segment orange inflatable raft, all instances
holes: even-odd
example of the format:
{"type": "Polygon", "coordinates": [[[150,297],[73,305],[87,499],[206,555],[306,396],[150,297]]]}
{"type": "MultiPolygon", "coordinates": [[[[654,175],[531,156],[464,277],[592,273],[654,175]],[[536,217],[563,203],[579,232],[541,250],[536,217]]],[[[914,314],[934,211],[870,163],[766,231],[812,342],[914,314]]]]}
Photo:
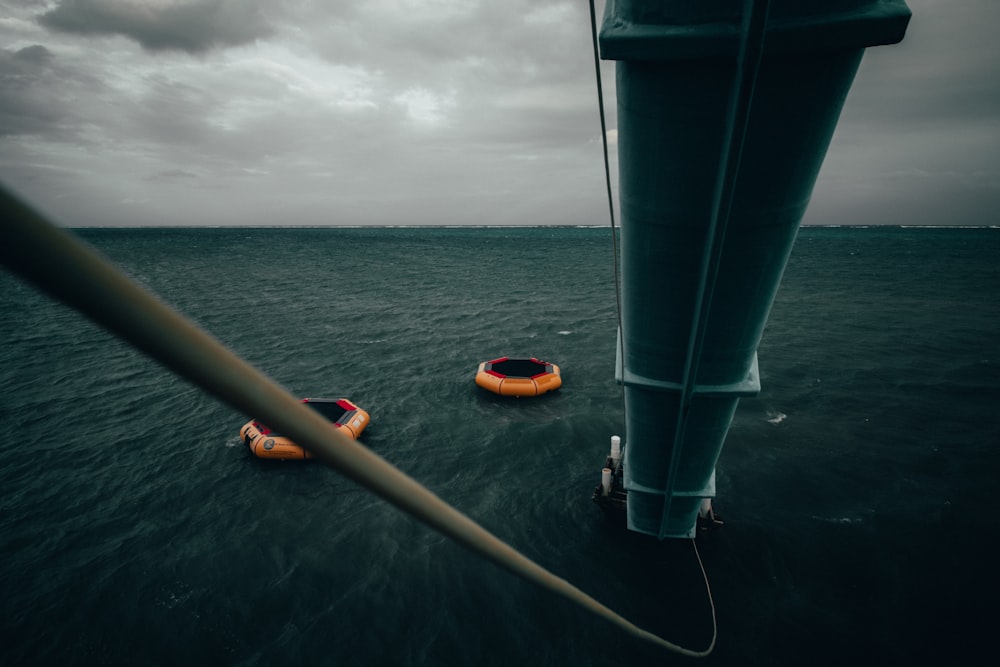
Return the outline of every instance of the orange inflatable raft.
{"type": "Polygon", "coordinates": [[[536,396],[559,388],[562,384],[559,366],[535,358],[517,359],[502,357],[489,361],[483,362],[479,365],[475,380],[477,385],[489,391],[504,396],[536,396]]]}
{"type": "MultiPolygon", "coordinates": [[[[296,460],[312,459],[313,455],[306,449],[296,444],[287,437],[276,432],[256,420],[251,420],[240,429],[240,437],[254,455],[263,459],[296,460]]],[[[346,398],[335,399],[307,398],[301,400],[329,420],[334,427],[341,429],[355,439],[359,437],[370,421],[370,415],[346,398]]]]}

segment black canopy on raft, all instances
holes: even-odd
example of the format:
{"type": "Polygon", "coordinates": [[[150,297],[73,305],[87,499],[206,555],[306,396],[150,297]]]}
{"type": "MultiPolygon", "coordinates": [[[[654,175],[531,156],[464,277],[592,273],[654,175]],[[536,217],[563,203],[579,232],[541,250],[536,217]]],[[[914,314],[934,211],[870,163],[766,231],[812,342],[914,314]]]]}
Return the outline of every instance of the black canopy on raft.
{"type": "Polygon", "coordinates": [[[493,361],[488,364],[490,370],[502,375],[509,377],[519,377],[530,378],[541,373],[550,372],[551,368],[550,365],[533,358],[531,359],[505,359],[493,361]]]}
{"type": "Polygon", "coordinates": [[[480,363],[476,377],[476,384],[481,387],[496,394],[508,396],[536,396],[557,389],[561,386],[560,370],[557,365],[534,358],[511,359],[506,356],[480,363]]]}
{"type": "MultiPolygon", "coordinates": [[[[305,398],[302,402],[323,416],[332,423],[337,424],[344,416],[348,412],[356,410],[358,406],[355,406],[343,399],[305,398]]],[[[262,427],[267,429],[267,434],[273,437],[284,436],[284,434],[273,431],[266,426],[262,427]]]]}

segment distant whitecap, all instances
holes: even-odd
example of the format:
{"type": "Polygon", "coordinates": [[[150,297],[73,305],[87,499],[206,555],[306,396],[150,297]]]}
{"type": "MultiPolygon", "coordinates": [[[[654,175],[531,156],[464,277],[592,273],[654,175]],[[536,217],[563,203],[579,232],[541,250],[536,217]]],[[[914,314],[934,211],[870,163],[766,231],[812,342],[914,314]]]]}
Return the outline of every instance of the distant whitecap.
{"type": "Polygon", "coordinates": [[[787,418],[786,414],[779,412],[768,412],[768,417],[767,421],[772,424],[779,424],[787,418]]]}
{"type": "Polygon", "coordinates": [[[835,516],[829,517],[815,515],[811,515],[812,519],[827,523],[843,525],[848,525],[862,523],[863,519],[860,517],[850,517],[846,516],[840,517],[835,516]]]}
{"type": "Polygon", "coordinates": [[[568,330],[567,330],[563,330],[556,333],[559,335],[569,335],[573,332],[568,330]]]}

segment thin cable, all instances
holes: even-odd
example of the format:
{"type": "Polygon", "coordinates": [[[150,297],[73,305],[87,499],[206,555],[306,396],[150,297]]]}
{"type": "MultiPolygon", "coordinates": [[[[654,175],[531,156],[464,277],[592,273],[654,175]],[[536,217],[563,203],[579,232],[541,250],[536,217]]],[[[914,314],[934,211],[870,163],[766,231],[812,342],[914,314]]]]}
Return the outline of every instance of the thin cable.
{"type": "Polygon", "coordinates": [[[595,68],[595,74],[601,129],[606,186],[613,251],[614,282],[616,301],[616,309],[619,343],[616,347],[617,362],[622,370],[621,397],[624,412],[624,346],[625,342],[623,326],[618,244],[615,218],[605,113],[596,19],[596,13],[594,0],[589,0],[592,43],[595,68]]]}
{"type": "Polygon", "coordinates": [[[627,633],[671,651],[696,658],[709,654],[685,649],[639,627],[563,579],[538,565],[364,446],[330,427],[329,422],[187,319],[137,285],[80,240],[43,219],[0,186],[0,259],[7,267],[57,299],[74,308],[178,374],[243,413],[255,415],[292,438],[320,460],[422,522],[511,573],[567,599],[627,633]]]}
{"type": "Polygon", "coordinates": [[[703,651],[706,656],[713,651],[717,638],[717,626],[716,611],[713,597],[708,577],[697,546],[696,540],[692,538],[691,541],[705,585],[707,597],[710,605],[712,624],[712,638],[708,647],[703,651]]]}

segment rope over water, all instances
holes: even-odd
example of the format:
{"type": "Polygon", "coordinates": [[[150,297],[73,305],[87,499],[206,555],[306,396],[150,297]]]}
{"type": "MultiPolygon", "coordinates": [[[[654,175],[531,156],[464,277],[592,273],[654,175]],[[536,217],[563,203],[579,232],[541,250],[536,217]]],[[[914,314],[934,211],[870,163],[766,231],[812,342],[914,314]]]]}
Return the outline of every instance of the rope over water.
{"type": "MultiPolygon", "coordinates": [[[[707,576],[695,540],[691,540],[710,602],[713,631],[710,645],[702,652],[684,648],[641,628],[514,549],[373,452],[336,431],[323,418],[191,322],[133,282],[81,241],[51,224],[0,186],[0,208],[6,223],[0,226],[0,258],[6,266],[55,298],[76,309],[186,379],[240,411],[259,416],[314,453],[318,459],[434,529],[499,566],[574,603],[637,638],[688,657],[705,657],[713,651],[717,636],[716,612],[707,576]]],[[[605,171],[615,257],[615,282],[619,327],[621,333],[621,308],[617,244],[594,4],[589,2],[603,142],[605,171]]],[[[768,2],[745,1],[742,60],[760,53],[768,2]]]]}
{"type": "Polygon", "coordinates": [[[0,207],[6,224],[0,225],[0,259],[11,270],[56,299],[72,307],[176,373],[241,412],[255,415],[285,432],[323,462],[439,532],[512,573],[574,603],[633,636],[681,654],[696,657],[709,654],[683,648],[642,629],[514,549],[373,452],[336,431],[318,414],[197,326],[132,281],[77,238],[51,224],[0,186],[0,207]]]}

